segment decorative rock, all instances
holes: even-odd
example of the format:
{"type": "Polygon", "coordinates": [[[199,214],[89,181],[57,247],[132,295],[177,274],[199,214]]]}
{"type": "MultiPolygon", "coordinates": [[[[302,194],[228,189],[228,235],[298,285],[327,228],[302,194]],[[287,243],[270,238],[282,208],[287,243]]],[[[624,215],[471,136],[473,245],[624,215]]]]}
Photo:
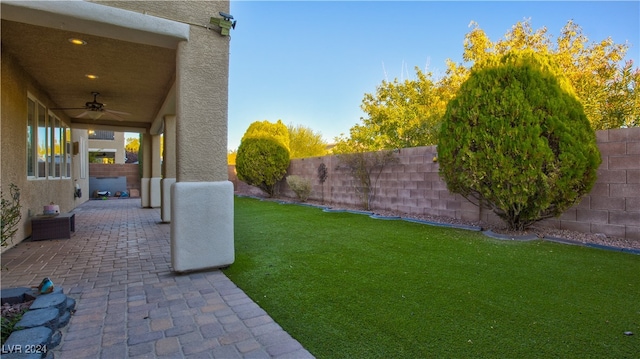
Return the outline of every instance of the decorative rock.
{"type": "Polygon", "coordinates": [[[76,305],[76,301],[64,295],[62,287],[56,287],[51,294],[38,294],[33,289],[21,287],[10,290],[2,290],[3,297],[8,296],[16,297],[23,296],[20,301],[29,300],[34,300],[33,304],[16,325],[25,329],[14,331],[3,346],[2,359],[9,359],[14,358],[27,359],[35,358],[54,359],[52,349],[61,343],[62,335],[58,329],[68,324],[72,313],[76,305]],[[17,353],[18,344],[22,349],[27,345],[31,348],[42,348],[43,352],[34,354],[17,353]],[[12,353],[11,348],[16,348],[12,353]]]}
{"type": "Polygon", "coordinates": [[[68,311],[72,311],[75,309],[76,303],[75,299],[67,297],[66,306],[66,310],[68,311]]]}
{"type": "MultiPolygon", "coordinates": [[[[29,354],[13,352],[11,353],[6,353],[2,355],[2,359],[41,359],[43,355],[35,353],[29,354]]],[[[52,358],[54,357],[49,357],[48,354],[46,358],[52,358]]],[[[53,354],[52,351],[51,354],[53,354]]]]}
{"type": "Polygon", "coordinates": [[[30,308],[31,310],[35,310],[47,308],[56,308],[59,312],[60,315],[65,311],[67,298],[64,294],[55,294],[51,293],[53,294],[42,295],[37,298],[33,303],[30,308]]]}
{"type": "Polygon", "coordinates": [[[58,330],[54,332],[48,344],[50,348],[53,348],[57,346],[61,343],[62,337],[62,333],[58,330]]]}
{"type": "Polygon", "coordinates": [[[60,328],[66,326],[69,322],[71,317],[71,313],[69,311],[65,311],[58,319],[58,324],[57,322],[56,328],[60,328]]]}
{"type": "Polygon", "coordinates": [[[38,327],[32,328],[15,331],[11,334],[5,343],[3,348],[11,348],[19,346],[23,347],[27,344],[37,346],[43,346],[48,344],[52,336],[53,331],[47,327],[42,326],[38,327]]]}
{"type": "Polygon", "coordinates": [[[3,300],[6,292],[7,297],[22,297],[20,301],[29,300],[34,300],[32,305],[15,326],[25,328],[12,333],[3,346],[2,359],[23,358],[54,359],[52,349],[59,345],[62,340],[62,334],[58,329],[68,324],[72,313],[76,306],[76,301],[72,298],[68,298],[63,292],[62,287],[56,287],[51,294],[40,294],[30,288],[20,287],[22,288],[2,289],[3,300]],[[42,348],[47,350],[34,355],[17,352],[18,344],[23,348],[27,345],[31,348],[42,348]],[[15,352],[11,352],[10,348],[16,348],[15,352]]]}
{"type": "Polygon", "coordinates": [[[57,329],[58,319],[60,315],[59,310],[55,307],[43,309],[30,310],[25,313],[22,318],[16,325],[16,327],[28,329],[29,328],[33,328],[41,326],[45,326],[52,330],[57,329]]]}
{"type": "Polygon", "coordinates": [[[36,299],[32,295],[32,289],[25,287],[19,287],[15,288],[2,289],[0,292],[1,302],[0,304],[6,304],[4,303],[15,304],[21,303],[27,300],[31,300],[36,299]]]}

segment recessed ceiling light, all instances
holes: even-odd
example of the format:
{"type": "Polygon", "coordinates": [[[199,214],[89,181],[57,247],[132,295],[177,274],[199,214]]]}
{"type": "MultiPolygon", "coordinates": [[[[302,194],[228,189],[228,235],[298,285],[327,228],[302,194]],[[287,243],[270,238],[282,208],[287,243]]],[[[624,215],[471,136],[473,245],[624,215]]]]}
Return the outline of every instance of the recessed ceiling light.
{"type": "Polygon", "coordinates": [[[90,74],[86,74],[85,77],[87,77],[89,79],[96,79],[99,77],[96,75],[90,74]]]}
{"type": "Polygon", "coordinates": [[[73,44],[78,45],[86,45],[86,41],[76,38],[69,38],[68,41],[73,44]]]}

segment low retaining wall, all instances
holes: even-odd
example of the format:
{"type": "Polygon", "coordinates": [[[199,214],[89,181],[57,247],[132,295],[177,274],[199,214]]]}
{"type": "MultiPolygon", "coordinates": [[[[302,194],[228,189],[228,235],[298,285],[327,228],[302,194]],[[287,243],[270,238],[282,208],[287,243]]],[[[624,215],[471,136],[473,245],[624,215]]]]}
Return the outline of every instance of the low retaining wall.
{"type": "MultiPolygon", "coordinates": [[[[597,139],[603,160],[598,172],[598,179],[592,191],[577,205],[566,211],[560,218],[542,221],[542,226],[591,233],[602,233],[607,235],[640,241],[640,128],[597,131],[597,139]]],[[[371,204],[372,210],[390,210],[405,215],[420,215],[443,216],[472,221],[481,220],[492,224],[500,221],[491,211],[478,208],[460,196],[449,192],[439,174],[439,164],[433,160],[436,155],[436,146],[399,149],[397,164],[389,165],[381,172],[376,188],[376,195],[371,204]]],[[[338,156],[327,156],[292,160],[287,175],[298,175],[312,180],[313,187],[310,199],[336,205],[361,206],[361,201],[355,190],[355,181],[345,170],[340,170],[338,156]],[[323,162],[327,168],[328,175],[324,184],[320,183],[317,174],[318,168],[323,162]]],[[[233,166],[229,166],[229,177],[238,192],[256,194],[261,192],[237,180],[233,166]]],[[[286,180],[280,183],[280,197],[296,198],[286,184],[286,180]]]]}
{"type": "MultiPolygon", "coordinates": [[[[126,177],[126,188],[119,188],[111,192],[127,190],[132,197],[138,197],[141,189],[141,184],[139,168],[139,164],[101,164],[91,163],[89,166],[89,176],[96,179],[105,178],[111,178],[126,177]]],[[[103,190],[107,190],[109,189],[97,188],[92,188],[89,194],[90,196],[95,189],[103,190]]]]}

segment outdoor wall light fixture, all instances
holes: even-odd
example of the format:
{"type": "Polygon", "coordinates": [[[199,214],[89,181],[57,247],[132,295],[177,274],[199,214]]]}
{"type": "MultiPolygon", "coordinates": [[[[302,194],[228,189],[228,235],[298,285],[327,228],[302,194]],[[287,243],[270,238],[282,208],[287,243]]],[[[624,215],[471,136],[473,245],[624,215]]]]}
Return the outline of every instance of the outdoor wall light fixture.
{"type": "Polygon", "coordinates": [[[210,17],[210,24],[218,25],[221,29],[221,35],[226,36],[230,35],[230,29],[235,29],[236,23],[238,21],[231,21],[234,19],[232,15],[223,12],[219,12],[219,14],[223,18],[218,18],[210,17]]]}

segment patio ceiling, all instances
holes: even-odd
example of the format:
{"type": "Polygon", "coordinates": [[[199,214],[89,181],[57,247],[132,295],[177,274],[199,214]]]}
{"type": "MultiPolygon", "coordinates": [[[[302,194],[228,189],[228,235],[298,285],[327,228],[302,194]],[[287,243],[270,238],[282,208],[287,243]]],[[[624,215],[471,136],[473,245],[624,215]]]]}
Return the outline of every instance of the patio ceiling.
{"type": "Polygon", "coordinates": [[[155,121],[167,114],[175,114],[175,98],[176,50],[179,39],[175,33],[184,32],[183,24],[127,11],[84,2],[73,2],[73,7],[70,11],[63,2],[3,2],[1,30],[2,49],[13,56],[23,69],[39,84],[41,88],[59,108],[78,108],[93,100],[92,92],[100,93],[96,102],[105,103],[104,109],[128,113],[117,119],[107,112],[97,119],[87,117],[77,118],[86,110],[80,109],[61,111],[69,117],[71,128],[104,129],[119,131],[147,132],[155,121]],[[156,29],[159,25],[165,33],[167,27],[178,28],[171,34],[158,34],[145,28],[156,29]],[[54,10],[30,7],[38,3],[43,3],[49,7],[58,3],[54,10]],[[84,40],[86,45],[75,45],[68,41],[72,38],[84,40]],[[89,74],[97,76],[96,80],[87,78],[89,74]],[[132,25],[120,25],[118,21],[132,25]],[[80,13],[68,15],[69,11],[80,13]],[[151,23],[139,25],[145,21],[151,23]]]}

